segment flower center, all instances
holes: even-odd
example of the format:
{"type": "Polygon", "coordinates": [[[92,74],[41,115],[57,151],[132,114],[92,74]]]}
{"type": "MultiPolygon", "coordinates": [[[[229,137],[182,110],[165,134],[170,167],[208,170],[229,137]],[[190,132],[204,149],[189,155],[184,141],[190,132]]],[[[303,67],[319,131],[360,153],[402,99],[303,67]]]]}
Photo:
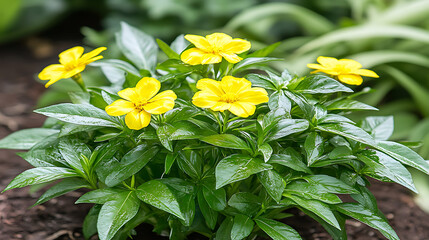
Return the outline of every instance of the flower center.
{"type": "Polygon", "coordinates": [[[147,104],[147,101],[139,101],[141,102],[133,103],[135,108],[141,111],[145,109],[142,108],[147,104]]]}
{"type": "Polygon", "coordinates": [[[335,66],[333,70],[337,72],[339,73],[337,74],[347,74],[351,72],[351,69],[349,67],[339,64],[335,66]]]}
{"type": "Polygon", "coordinates": [[[220,100],[221,102],[232,103],[236,102],[238,100],[237,96],[229,93],[225,93],[227,94],[222,95],[220,100]]]}
{"type": "Polygon", "coordinates": [[[70,71],[78,67],[78,64],[77,64],[73,62],[69,63],[66,63],[68,64],[64,65],[66,71],[70,71]]]}

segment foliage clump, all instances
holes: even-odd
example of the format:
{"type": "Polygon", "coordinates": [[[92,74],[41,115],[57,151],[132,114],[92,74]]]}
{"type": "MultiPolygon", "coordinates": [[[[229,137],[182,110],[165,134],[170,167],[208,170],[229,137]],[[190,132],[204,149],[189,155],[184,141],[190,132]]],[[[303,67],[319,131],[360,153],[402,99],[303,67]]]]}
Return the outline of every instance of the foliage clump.
{"type": "Polygon", "coordinates": [[[354,218],[378,230],[389,239],[399,239],[377,206],[375,199],[368,189],[369,177],[383,181],[394,182],[416,191],[406,165],[429,174],[429,164],[406,146],[388,140],[393,130],[392,117],[369,117],[357,123],[346,117],[352,111],[377,109],[353,99],[360,94],[331,77],[323,75],[295,76],[286,71],[279,72],[269,67],[268,62],[282,60],[268,57],[275,45],[250,53],[243,53],[239,46],[230,45],[232,55],[215,46],[226,38],[248,48],[245,40],[233,39],[224,34],[217,34],[216,44],[211,42],[214,52],[197,50],[206,38],[191,36],[194,41],[190,46],[181,35],[169,46],[124,23],[117,37],[117,44],[126,60],[113,59],[101,60],[90,64],[99,67],[111,84],[100,87],[85,87],[79,72],[74,78],[84,91],[70,93],[71,103],[63,103],[39,109],[35,111],[49,117],[42,128],[24,130],[14,133],[0,141],[1,148],[30,150],[19,155],[35,167],[16,177],[5,190],[64,179],[47,190],[35,204],[41,204],[53,198],[81,188],[90,189],[76,203],[95,203],[84,222],[83,229],[86,239],[97,233],[101,240],[126,239],[135,233],[134,228],[144,222],[154,225],[154,232],[170,235],[170,239],[185,239],[191,232],[197,232],[211,239],[254,239],[259,236],[275,239],[301,239],[300,234],[280,220],[292,216],[286,210],[296,207],[320,223],[334,239],[346,239],[345,219],[354,218]],[[187,52],[186,60],[192,59],[192,65],[181,62],[181,52],[187,52]],[[355,201],[345,202],[337,195],[350,195],[355,201]],[[164,52],[159,56],[158,46],[164,52]]]}

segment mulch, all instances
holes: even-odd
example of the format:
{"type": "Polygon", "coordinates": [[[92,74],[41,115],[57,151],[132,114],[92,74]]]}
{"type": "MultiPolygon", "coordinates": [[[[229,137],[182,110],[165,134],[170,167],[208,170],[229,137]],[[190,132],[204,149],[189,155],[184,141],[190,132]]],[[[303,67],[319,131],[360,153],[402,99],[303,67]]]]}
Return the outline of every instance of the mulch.
{"type": "MultiPolygon", "coordinates": [[[[63,50],[76,45],[76,42],[64,41],[55,41],[54,44],[45,39],[37,39],[33,38],[20,43],[0,47],[0,139],[16,130],[41,126],[44,120],[42,116],[32,113],[38,98],[44,91],[43,85],[35,81],[35,73],[39,72],[43,67],[57,60],[56,54],[63,50]]],[[[0,240],[82,240],[81,225],[85,216],[91,205],[74,205],[75,200],[83,193],[79,192],[70,193],[39,206],[30,208],[41,194],[40,192],[30,193],[28,188],[7,191],[0,195],[0,240]]],[[[374,181],[370,188],[378,200],[379,207],[389,220],[401,239],[406,240],[422,240],[429,239],[429,215],[424,212],[414,203],[412,195],[404,188],[399,185],[374,181]]],[[[7,184],[17,175],[31,166],[15,155],[15,151],[5,150],[0,150],[0,189],[4,189],[7,184]]],[[[297,215],[285,221],[299,232],[304,239],[324,240],[331,239],[318,223],[298,211],[293,211],[297,215]]],[[[346,224],[349,240],[376,240],[385,239],[379,232],[357,221],[348,220],[346,224]]],[[[138,228],[138,235],[133,239],[168,239],[163,237],[158,237],[151,233],[151,227],[147,225],[138,228]]],[[[197,235],[189,239],[201,239],[197,235]]]]}

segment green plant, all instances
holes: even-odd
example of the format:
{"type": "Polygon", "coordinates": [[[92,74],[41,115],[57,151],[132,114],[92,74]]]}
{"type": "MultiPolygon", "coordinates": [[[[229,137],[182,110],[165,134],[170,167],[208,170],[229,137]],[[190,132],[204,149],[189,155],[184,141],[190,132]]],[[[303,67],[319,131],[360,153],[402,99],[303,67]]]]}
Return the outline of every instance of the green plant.
{"type": "MultiPolygon", "coordinates": [[[[211,239],[253,239],[259,236],[275,239],[302,239],[296,231],[280,220],[291,215],[283,211],[292,208],[298,208],[321,224],[336,239],[346,239],[345,222],[346,218],[354,218],[378,230],[389,239],[399,239],[378,208],[375,199],[368,189],[368,176],[383,181],[395,182],[415,191],[411,175],[404,166],[410,166],[429,175],[429,163],[404,145],[387,140],[393,132],[392,117],[369,117],[357,124],[345,116],[356,110],[371,110],[375,108],[353,99],[361,92],[356,93],[333,78],[321,75],[295,76],[286,71],[279,73],[267,66],[267,62],[281,60],[265,57],[273,50],[272,46],[250,53],[239,54],[244,59],[234,64],[224,60],[220,63],[203,65],[188,65],[180,60],[180,55],[189,45],[181,35],[169,46],[158,39],[158,45],[152,37],[126,24],[122,24],[122,29],[117,35],[118,46],[129,61],[114,59],[101,60],[90,64],[100,67],[111,84],[107,86],[87,88],[87,92],[70,92],[72,102],[45,107],[35,111],[49,117],[42,128],[22,130],[0,140],[0,148],[30,150],[19,155],[35,167],[16,177],[5,190],[64,179],[47,190],[35,204],[41,204],[55,197],[80,188],[91,190],[79,198],[76,203],[95,203],[84,221],[83,230],[86,239],[97,233],[101,239],[126,239],[134,233],[133,229],[143,222],[153,224],[157,233],[168,231],[171,239],[185,239],[188,234],[197,232],[211,239]],[[167,100],[150,107],[146,105],[158,97],[154,93],[144,101],[134,97],[135,92],[153,91],[149,88],[139,88],[140,81],[148,81],[148,77],[157,78],[168,95],[167,100]],[[217,98],[214,89],[198,82],[205,78],[205,83],[222,84],[216,81],[227,78],[240,83],[222,86],[224,93],[238,92],[217,98]],[[148,125],[127,120],[129,114],[135,111],[144,114],[153,114],[148,125]],[[231,76],[248,78],[256,92],[261,95],[258,100],[245,98],[241,91],[251,91],[249,81],[231,76]],[[349,194],[355,201],[343,203],[338,194],[349,194]],[[167,57],[165,61],[157,62],[158,46],[167,57]],[[205,94],[207,100],[218,102],[220,106],[207,104],[202,110],[205,94]],[[243,106],[243,110],[232,109],[233,104],[243,106]],[[196,95],[197,89],[209,92],[196,95]],[[127,114],[127,118],[112,116],[127,114]]],[[[157,80],[150,80],[156,85],[157,80]]]]}

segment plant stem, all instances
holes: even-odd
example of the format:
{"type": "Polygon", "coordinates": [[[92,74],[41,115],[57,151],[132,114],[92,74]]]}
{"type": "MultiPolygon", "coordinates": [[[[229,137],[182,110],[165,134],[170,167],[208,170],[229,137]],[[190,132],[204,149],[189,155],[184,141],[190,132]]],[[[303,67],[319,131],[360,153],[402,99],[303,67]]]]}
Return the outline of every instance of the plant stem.
{"type": "Polygon", "coordinates": [[[81,88],[84,92],[87,92],[87,89],[80,73],[78,74],[77,74],[73,76],[72,77],[72,78],[81,88]]]}

